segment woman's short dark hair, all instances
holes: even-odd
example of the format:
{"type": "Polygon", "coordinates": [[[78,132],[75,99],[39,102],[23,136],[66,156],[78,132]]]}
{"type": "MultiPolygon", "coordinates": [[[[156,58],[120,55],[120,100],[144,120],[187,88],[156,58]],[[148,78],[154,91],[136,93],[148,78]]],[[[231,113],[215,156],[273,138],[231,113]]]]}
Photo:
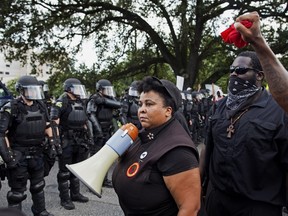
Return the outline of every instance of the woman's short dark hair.
{"type": "Polygon", "coordinates": [[[160,94],[164,101],[164,106],[168,107],[168,106],[172,107],[172,113],[175,114],[173,113],[177,110],[176,107],[174,99],[170,96],[166,89],[163,85],[159,79],[149,76],[146,77],[142,79],[144,80],[139,81],[137,89],[138,93],[141,94],[142,92],[146,93],[150,91],[154,91],[160,94]]]}

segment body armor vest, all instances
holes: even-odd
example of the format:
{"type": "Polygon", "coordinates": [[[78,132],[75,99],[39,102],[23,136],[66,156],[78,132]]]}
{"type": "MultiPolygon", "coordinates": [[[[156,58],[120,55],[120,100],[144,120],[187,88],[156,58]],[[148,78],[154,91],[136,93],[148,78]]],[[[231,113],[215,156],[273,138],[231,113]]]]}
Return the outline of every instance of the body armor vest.
{"type": "Polygon", "coordinates": [[[138,106],[133,100],[131,101],[130,102],[129,110],[128,114],[128,118],[135,119],[133,120],[137,119],[138,121],[138,106]]]}
{"type": "Polygon", "coordinates": [[[22,121],[17,125],[12,137],[11,136],[12,143],[13,141],[16,143],[21,145],[22,146],[32,146],[37,145],[42,143],[45,135],[46,123],[45,117],[45,113],[41,113],[41,112],[42,111],[38,110],[36,112],[28,111],[26,112],[28,113],[22,113],[23,117],[22,116],[22,121]]]}
{"type": "Polygon", "coordinates": [[[105,123],[110,122],[108,123],[112,122],[113,116],[113,109],[106,107],[104,106],[106,105],[99,105],[97,111],[97,118],[100,123],[105,123]]]}
{"type": "Polygon", "coordinates": [[[186,108],[187,112],[191,112],[193,108],[193,102],[189,100],[188,99],[186,106],[186,108]]]}
{"type": "Polygon", "coordinates": [[[192,109],[192,113],[194,114],[199,113],[200,109],[200,104],[198,103],[193,103],[192,109]]]}
{"type": "Polygon", "coordinates": [[[67,126],[71,129],[82,129],[84,124],[87,122],[88,118],[86,114],[86,112],[84,107],[81,102],[76,102],[71,104],[72,110],[69,114],[66,122],[67,126]]]}

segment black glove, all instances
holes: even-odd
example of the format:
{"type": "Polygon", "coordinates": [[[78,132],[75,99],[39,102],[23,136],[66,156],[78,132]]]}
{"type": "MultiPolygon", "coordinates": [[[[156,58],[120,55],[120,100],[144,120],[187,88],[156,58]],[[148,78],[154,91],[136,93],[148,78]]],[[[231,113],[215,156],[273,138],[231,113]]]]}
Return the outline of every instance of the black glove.
{"type": "Polygon", "coordinates": [[[104,135],[102,131],[103,130],[99,131],[96,131],[94,135],[95,140],[99,140],[104,139],[104,135]]]}
{"type": "Polygon", "coordinates": [[[55,140],[53,137],[49,137],[48,140],[48,145],[49,143],[48,148],[48,157],[52,159],[52,158],[56,158],[57,154],[58,154],[56,149],[55,140]]]}
{"type": "Polygon", "coordinates": [[[93,146],[94,146],[94,140],[92,138],[88,138],[87,140],[87,144],[90,146],[88,147],[93,146]]]}
{"type": "Polygon", "coordinates": [[[13,168],[17,167],[18,163],[18,162],[20,158],[17,157],[17,160],[16,157],[15,152],[7,144],[4,136],[0,136],[0,154],[3,160],[7,166],[7,168],[13,168]]]}
{"type": "Polygon", "coordinates": [[[101,145],[103,142],[104,138],[103,134],[99,134],[96,136],[94,136],[94,145],[101,145]]]}
{"type": "Polygon", "coordinates": [[[55,145],[54,143],[56,150],[58,156],[62,155],[62,151],[63,153],[62,148],[60,138],[56,138],[55,141],[55,145]]]}
{"type": "Polygon", "coordinates": [[[7,152],[6,159],[3,158],[5,162],[8,169],[12,169],[18,167],[18,162],[21,156],[21,152],[15,151],[15,152],[9,147],[7,152]]]}

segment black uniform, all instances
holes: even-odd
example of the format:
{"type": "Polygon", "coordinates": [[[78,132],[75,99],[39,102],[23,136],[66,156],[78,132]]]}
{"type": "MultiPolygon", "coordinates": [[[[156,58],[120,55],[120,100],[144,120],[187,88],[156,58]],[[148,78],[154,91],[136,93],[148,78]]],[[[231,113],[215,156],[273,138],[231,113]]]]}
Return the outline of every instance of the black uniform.
{"type": "MultiPolygon", "coordinates": [[[[45,177],[48,176],[48,175],[55,163],[56,159],[56,157],[51,157],[51,149],[47,148],[43,150],[44,162],[44,175],[45,177]]],[[[42,87],[44,95],[43,101],[46,105],[49,113],[51,112],[52,102],[53,104],[53,99],[49,93],[49,88],[47,84],[44,81],[40,80],[38,82],[42,87]]],[[[57,125],[56,124],[52,124],[54,125],[50,125],[53,127],[53,130],[56,130],[57,125]]],[[[47,137],[45,140],[45,145],[48,146],[48,143],[49,141],[47,137]]],[[[59,141],[59,137],[57,136],[57,131],[54,131],[54,136],[56,136],[59,141]]],[[[61,146],[59,146],[60,151],[62,152],[61,146]]],[[[56,137],[52,137],[54,138],[56,137]]]]}
{"type": "Polygon", "coordinates": [[[186,120],[188,129],[189,129],[189,133],[191,136],[192,138],[193,128],[193,124],[192,111],[193,107],[192,94],[187,90],[182,93],[183,105],[183,113],[186,120]]]}
{"type": "Polygon", "coordinates": [[[57,99],[56,104],[52,106],[51,111],[51,119],[54,120],[60,119],[59,127],[60,137],[61,135],[62,154],[59,158],[59,171],[57,177],[58,185],[59,193],[60,191],[61,205],[65,208],[70,210],[75,208],[74,204],[70,201],[88,202],[88,198],[80,194],[80,187],[78,178],[69,172],[69,171],[65,165],[77,163],[86,159],[87,159],[89,151],[88,146],[88,139],[87,122],[88,118],[86,112],[85,100],[80,99],[72,100],[66,92],[57,99]]]}
{"type": "Polygon", "coordinates": [[[127,93],[128,94],[125,94],[121,100],[122,107],[121,108],[120,115],[121,113],[122,121],[121,119],[122,124],[131,123],[135,125],[138,129],[141,129],[142,127],[140,122],[138,118],[138,98],[133,96],[131,96],[127,93]]]}
{"type": "Polygon", "coordinates": [[[199,140],[201,127],[202,123],[201,114],[200,116],[201,105],[202,107],[201,101],[197,100],[197,98],[193,98],[193,105],[191,110],[192,126],[192,138],[195,144],[197,145],[199,140]]]}
{"type": "Polygon", "coordinates": [[[89,116],[89,119],[92,125],[94,141],[95,145],[93,146],[95,147],[90,150],[91,155],[95,154],[106,142],[111,136],[113,131],[113,112],[115,109],[119,109],[121,107],[121,103],[115,99],[113,98],[109,98],[104,96],[99,93],[98,93],[91,96],[89,102],[88,100],[87,108],[87,112],[89,116]]]}
{"type": "Polygon", "coordinates": [[[2,141],[6,135],[12,150],[21,152],[17,166],[10,168],[8,163],[8,182],[11,189],[7,194],[7,198],[9,207],[17,208],[21,210],[21,203],[27,197],[24,193],[27,189],[27,180],[30,179],[30,190],[32,197],[33,204],[31,209],[34,215],[50,215],[45,209],[45,201],[43,189],[45,185],[44,177],[43,156],[43,143],[45,135],[46,126],[49,119],[47,109],[44,103],[35,100],[31,106],[25,104],[22,98],[15,99],[3,107],[0,117],[1,125],[0,130],[0,134],[2,141]],[[8,134],[5,134],[8,130],[8,134]]]}
{"type": "MultiPolygon", "coordinates": [[[[6,86],[0,80],[0,108],[11,100],[13,99],[12,93],[8,90],[6,86]]],[[[0,164],[0,190],[2,186],[1,181],[1,180],[5,180],[6,171],[5,166],[3,159],[1,159],[0,164]]],[[[1,151],[0,153],[1,157],[2,157],[1,151]]]]}
{"type": "Polygon", "coordinates": [[[0,80],[0,107],[1,107],[5,104],[12,99],[13,99],[12,93],[8,90],[5,84],[3,84],[0,80]]]}
{"type": "Polygon", "coordinates": [[[39,83],[42,87],[44,95],[44,99],[43,99],[48,109],[49,113],[50,113],[53,101],[53,99],[49,92],[49,88],[47,83],[44,81],[40,80],[38,81],[39,83]]]}
{"type": "MultiPolygon", "coordinates": [[[[94,155],[98,150],[104,146],[107,141],[111,136],[114,130],[113,123],[113,113],[115,109],[119,109],[121,107],[121,103],[115,99],[110,97],[110,98],[106,97],[99,92],[91,97],[87,105],[87,110],[89,117],[90,123],[93,133],[94,140],[94,144],[90,150],[90,155],[94,155]]],[[[111,182],[106,175],[104,181],[103,186],[109,187],[113,187],[111,182]]]]}

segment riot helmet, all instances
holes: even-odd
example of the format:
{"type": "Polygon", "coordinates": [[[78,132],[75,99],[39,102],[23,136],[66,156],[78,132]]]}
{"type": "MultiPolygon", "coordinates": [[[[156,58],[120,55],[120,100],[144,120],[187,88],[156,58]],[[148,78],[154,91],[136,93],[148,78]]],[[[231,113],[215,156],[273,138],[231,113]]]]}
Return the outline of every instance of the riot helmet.
{"type": "Polygon", "coordinates": [[[200,101],[204,98],[205,98],[205,95],[203,93],[199,92],[198,92],[196,96],[196,99],[200,101]]]}
{"type": "Polygon", "coordinates": [[[137,85],[138,81],[133,81],[130,85],[128,92],[128,95],[131,96],[135,97],[139,97],[139,94],[137,90],[137,85]]]}
{"type": "Polygon", "coordinates": [[[44,81],[43,80],[39,80],[39,84],[42,86],[44,93],[47,92],[49,92],[49,88],[48,84],[44,81]]]}
{"type": "Polygon", "coordinates": [[[44,91],[44,96],[46,100],[50,100],[51,99],[51,95],[49,93],[49,89],[48,85],[45,81],[41,80],[38,80],[39,83],[42,87],[43,93],[44,91]]]}
{"type": "Polygon", "coordinates": [[[96,83],[96,91],[99,92],[100,92],[104,95],[109,97],[113,97],[117,96],[115,94],[114,88],[110,81],[106,79],[101,79],[97,82],[96,83]]]}
{"type": "Polygon", "coordinates": [[[201,92],[204,98],[208,98],[210,94],[210,90],[208,89],[201,89],[200,92],[200,94],[201,92]]]}
{"type": "Polygon", "coordinates": [[[191,93],[192,97],[192,98],[194,102],[196,101],[200,102],[198,101],[201,101],[204,96],[203,94],[197,91],[194,91],[191,93]]]}
{"type": "Polygon", "coordinates": [[[24,99],[31,100],[40,100],[44,99],[44,94],[41,86],[36,78],[32,76],[26,75],[21,77],[20,77],[16,83],[15,86],[16,91],[22,96],[26,98],[24,99]]]}
{"type": "Polygon", "coordinates": [[[87,97],[86,89],[84,85],[82,85],[80,81],[78,79],[74,78],[69,78],[66,80],[65,81],[63,85],[65,93],[66,92],[73,94],[73,95],[82,99],[86,99],[87,97]]]}

